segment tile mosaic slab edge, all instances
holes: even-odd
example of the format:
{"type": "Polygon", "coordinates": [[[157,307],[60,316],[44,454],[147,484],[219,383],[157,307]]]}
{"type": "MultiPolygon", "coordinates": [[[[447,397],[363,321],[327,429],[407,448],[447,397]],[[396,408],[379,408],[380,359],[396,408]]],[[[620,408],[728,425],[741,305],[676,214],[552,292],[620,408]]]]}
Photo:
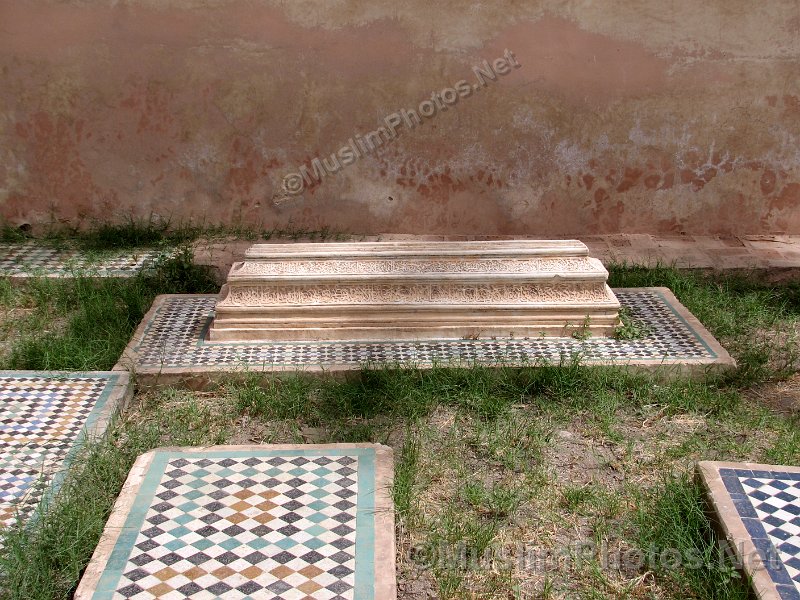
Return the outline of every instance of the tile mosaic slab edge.
{"type": "MultiPolygon", "coordinates": [[[[143,485],[147,480],[149,469],[157,462],[181,456],[195,457],[200,456],[214,457],[247,456],[324,456],[328,453],[344,456],[354,451],[365,452],[373,459],[373,484],[374,495],[371,499],[371,509],[359,518],[370,518],[374,534],[369,547],[359,550],[373,555],[371,580],[368,588],[372,588],[372,594],[365,595],[366,590],[356,594],[355,598],[375,598],[391,600],[396,598],[394,522],[393,508],[390,495],[393,467],[392,450],[386,446],[370,444],[282,444],[278,445],[256,445],[166,448],[159,448],[142,455],[135,462],[111,513],[100,541],[87,567],[74,597],[78,600],[86,600],[104,596],[102,591],[95,597],[95,591],[98,585],[108,585],[107,573],[109,562],[115,560],[114,553],[121,536],[135,534],[142,526],[142,519],[131,519],[131,514],[138,500],[142,498],[143,485]]],[[[359,481],[359,495],[369,488],[369,484],[359,481]]]]}
{"type": "MultiPolygon", "coordinates": [[[[45,381],[92,379],[103,380],[105,384],[76,434],[66,443],[66,447],[48,460],[49,451],[39,450],[43,453],[42,464],[37,468],[38,474],[37,479],[19,499],[10,503],[5,511],[14,515],[8,525],[21,518],[25,520],[38,518],[39,506],[52,500],[57,495],[75,456],[87,439],[97,439],[103,435],[113,418],[122,411],[133,394],[129,373],[92,371],[84,372],[4,371],[0,371],[0,378],[9,379],[32,380],[38,383],[45,381]]],[[[3,464],[19,462],[22,469],[22,460],[18,455],[18,451],[37,447],[46,448],[50,444],[42,443],[37,446],[16,446],[12,443],[7,444],[8,448],[18,450],[14,453],[4,451],[3,464]]]]}
{"type": "Polygon", "coordinates": [[[94,278],[119,277],[134,277],[138,272],[161,259],[169,256],[175,251],[153,248],[144,248],[128,251],[82,252],[76,249],[52,247],[39,244],[14,244],[2,243],[0,247],[0,275],[21,280],[33,277],[64,278],[79,276],[94,278]]]}
{"type": "MultiPolygon", "coordinates": [[[[757,514],[749,497],[734,490],[742,477],[747,477],[749,472],[759,476],[795,481],[800,486],[800,467],[762,464],[745,462],[741,463],[718,461],[700,461],[697,465],[697,473],[713,511],[714,523],[721,533],[729,548],[733,548],[739,562],[751,582],[752,588],[759,600],[800,600],[800,581],[791,582],[782,559],[782,555],[775,547],[764,530],[763,521],[757,514]]],[[[800,488],[795,496],[800,499],[800,488]]],[[[794,526],[795,530],[800,531],[800,527],[794,526]]]]}
{"type": "MultiPolygon", "coordinates": [[[[209,343],[200,338],[207,325],[204,320],[191,325],[193,333],[183,330],[170,339],[177,339],[174,346],[168,348],[162,329],[174,326],[165,324],[176,307],[212,306],[216,295],[201,295],[164,295],[158,297],[138,327],[115,369],[136,371],[145,385],[181,383],[200,390],[217,374],[253,371],[294,371],[315,372],[356,370],[369,361],[361,359],[317,360],[314,356],[354,353],[353,347],[364,347],[366,352],[381,355],[384,351],[402,356],[425,355],[425,348],[445,346],[455,349],[442,351],[451,356],[449,364],[474,364],[482,359],[458,358],[465,355],[487,353],[497,356],[506,351],[502,348],[514,346],[512,353],[551,353],[558,361],[559,348],[574,348],[578,341],[564,338],[524,341],[456,340],[420,341],[406,344],[390,343],[293,342],[284,344],[245,343],[239,344],[209,343]],[[309,352],[313,358],[296,360],[292,363],[243,358],[232,360],[231,356],[297,355],[309,352]],[[157,360],[146,358],[154,353],[146,348],[156,343],[165,344],[157,360]],[[194,355],[208,357],[195,359],[194,355]]],[[[586,364],[614,364],[649,370],[671,371],[677,374],[700,374],[710,369],[723,370],[735,368],[735,361],[699,321],[665,288],[623,288],[615,290],[622,298],[658,298],[662,312],[666,310],[671,316],[670,330],[661,332],[667,341],[673,329],[698,347],[690,354],[664,354],[646,349],[649,341],[619,342],[615,340],[588,341],[585,347],[598,348],[597,352],[611,352],[610,358],[585,359],[586,364]]],[[[424,360],[386,361],[391,364],[426,366],[431,363],[424,360]]],[[[667,348],[676,343],[665,341],[662,345],[667,348]]],[[[498,364],[498,359],[483,364],[498,364]]],[[[514,364],[513,357],[505,364],[514,364]]]]}

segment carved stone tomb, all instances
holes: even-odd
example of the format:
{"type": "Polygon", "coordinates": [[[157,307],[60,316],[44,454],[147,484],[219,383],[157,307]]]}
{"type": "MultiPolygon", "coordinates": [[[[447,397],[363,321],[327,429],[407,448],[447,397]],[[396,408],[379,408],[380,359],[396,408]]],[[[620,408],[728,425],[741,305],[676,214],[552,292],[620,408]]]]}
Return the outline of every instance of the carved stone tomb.
{"type": "Polygon", "coordinates": [[[507,241],[441,242],[408,241],[363,243],[257,244],[248,249],[244,261],[234,264],[222,289],[209,335],[211,341],[300,340],[356,340],[465,339],[581,335],[610,335],[618,323],[619,302],[606,283],[608,273],[599,260],[589,257],[587,247],[579,241],[507,241]]]}

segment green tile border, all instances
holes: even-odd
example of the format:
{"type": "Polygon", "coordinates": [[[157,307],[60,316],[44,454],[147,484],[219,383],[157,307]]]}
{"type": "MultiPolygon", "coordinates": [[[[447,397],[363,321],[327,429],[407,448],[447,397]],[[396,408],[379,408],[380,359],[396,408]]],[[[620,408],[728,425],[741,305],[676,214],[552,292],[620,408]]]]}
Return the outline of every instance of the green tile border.
{"type": "Polygon", "coordinates": [[[718,358],[718,353],[714,350],[703,336],[699,334],[695,327],[694,327],[676,307],[670,299],[666,297],[663,291],[658,288],[654,288],[653,292],[660,297],[676,318],[680,320],[693,335],[699,343],[701,343],[712,358],[718,358]]]}

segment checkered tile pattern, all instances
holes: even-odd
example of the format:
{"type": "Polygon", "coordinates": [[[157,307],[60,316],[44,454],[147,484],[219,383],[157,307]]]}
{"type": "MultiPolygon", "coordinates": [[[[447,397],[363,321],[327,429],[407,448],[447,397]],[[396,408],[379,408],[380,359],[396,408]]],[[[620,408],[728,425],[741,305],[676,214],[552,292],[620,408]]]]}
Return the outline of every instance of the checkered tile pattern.
{"type": "Polygon", "coordinates": [[[677,316],[665,298],[657,291],[631,292],[615,291],[621,304],[628,308],[632,317],[645,325],[649,333],[640,340],[624,341],[607,338],[593,338],[583,341],[571,338],[449,340],[396,342],[301,342],[209,343],[204,339],[213,315],[216,297],[191,296],[167,298],[159,308],[137,347],[137,367],[229,367],[236,368],[270,366],[302,367],[312,365],[324,367],[370,363],[412,363],[421,365],[456,361],[485,363],[555,361],[578,354],[587,362],[609,361],[714,359],[717,355],[702,342],[699,336],[684,320],[677,316]]]}
{"type": "Polygon", "coordinates": [[[144,268],[166,255],[167,253],[155,250],[145,250],[124,253],[112,252],[95,255],[86,254],[73,249],[62,249],[32,244],[0,244],[0,276],[12,276],[16,277],[41,276],[69,277],[79,274],[101,277],[119,277],[132,276],[144,268]]]}
{"type": "Polygon", "coordinates": [[[88,419],[110,382],[107,378],[75,376],[62,377],[5,375],[0,376],[0,526],[7,526],[14,522],[17,515],[24,519],[32,512],[48,485],[53,474],[63,468],[65,459],[79,440],[88,419]]]}
{"type": "Polygon", "coordinates": [[[358,467],[357,456],[293,456],[289,455],[211,458],[176,457],[169,460],[146,513],[144,522],[115,589],[115,598],[146,600],[158,598],[249,598],[335,600],[354,599],[355,550],[358,467]]]}
{"type": "Polygon", "coordinates": [[[720,473],[732,498],[739,514],[756,546],[764,551],[764,555],[771,577],[778,587],[781,598],[791,599],[800,598],[800,472],[761,471],[745,469],[721,469],[720,473]]]}
{"type": "Polygon", "coordinates": [[[778,550],[780,558],[800,592],[800,478],[795,479],[744,477],[741,482],[770,540],[778,550]]]}

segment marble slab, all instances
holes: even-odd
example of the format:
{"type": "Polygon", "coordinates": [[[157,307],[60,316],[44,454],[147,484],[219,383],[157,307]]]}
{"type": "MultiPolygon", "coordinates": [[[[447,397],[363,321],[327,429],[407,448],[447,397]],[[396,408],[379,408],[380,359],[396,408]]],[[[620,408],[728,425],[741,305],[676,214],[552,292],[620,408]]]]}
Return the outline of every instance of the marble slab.
{"type": "Polygon", "coordinates": [[[134,465],[75,596],[76,600],[132,599],[137,600],[198,600],[202,598],[296,600],[393,600],[396,596],[393,510],[389,494],[393,469],[391,448],[368,444],[332,444],[328,445],[278,445],[159,449],[141,456],[134,465]]]}
{"type": "Polygon", "coordinates": [[[0,373],[0,528],[27,521],[43,498],[52,496],[57,490],[69,467],[72,458],[86,440],[102,435],[114,414],[123,408],[132,391],[127,373],[94,372],[86,373],[7,371],[0,373]]]}
{"type": "Polygon", "coordinates": [[[310,372],[355,371],[369,365],[429,367],[433,365],[469,366],[474,365],[531,365],[546,362],[555,364],[578,357],[583,363],[593,365],[624,365],[632,368],[661,371],[667,374],[703,374],[710,370],[723,370],[735,367],[735,361],[693,315],[665,288],[630,288],[614,290],[622,305],[643,328],[643,334],[639,339],[621,340],[610,338],[543,337],[523,338],[480,337],[475,339],[323,342],[213,342],[208,339],[208,330],[213,319],[216,295],[167,295],[158,297],[138,329],[115,369],[136,371],[139,385],[181,384],[200,389],[219,376],[231,373],[255,371],[295,371],[310,372]]]}
{"type": "Polygon", "coordinates": [[[734,549],[743,569],[751,580],[754,592],[760,600],[800,600],[800,467],[757,464],[703,461],[698,464],[698,473],[704,485],[718,525],[728,545],[734,549]]]}
{"type": "Polygon", "coordinates": [[[583,335],[609,336],[618,324],[619,302],[607,284],[608,273],[599,260],[589,257],[587,246],[578,240],[402,241],[294,244],[256,244],[246,252],[244,261],[233,264],[220,294],[209,333],[211,341],[323,341],[443,339],[471,336],[563,336],[579,330],[583,335]]]}

